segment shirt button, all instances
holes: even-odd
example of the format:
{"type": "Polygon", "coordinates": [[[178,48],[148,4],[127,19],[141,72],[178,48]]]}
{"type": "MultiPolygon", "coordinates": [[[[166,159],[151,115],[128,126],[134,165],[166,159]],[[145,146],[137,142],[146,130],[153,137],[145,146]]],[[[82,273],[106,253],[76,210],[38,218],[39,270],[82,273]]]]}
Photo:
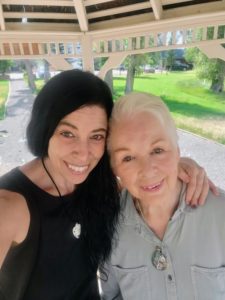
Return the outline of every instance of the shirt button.
{"type": "Polygon", "coordinates": [[[169,274],[168,276],[168,280],[171,281],[172,281],[172,275],[169,274]]]}

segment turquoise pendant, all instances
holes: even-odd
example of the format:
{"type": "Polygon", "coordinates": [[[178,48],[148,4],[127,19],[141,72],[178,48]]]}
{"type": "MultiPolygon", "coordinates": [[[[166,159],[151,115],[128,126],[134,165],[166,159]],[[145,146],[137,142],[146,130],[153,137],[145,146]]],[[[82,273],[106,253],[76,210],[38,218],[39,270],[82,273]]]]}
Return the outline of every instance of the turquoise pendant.
{"type": "Polygon", "coordinates": [[[161,247],[157,246],[156,247],[156,248],[154,252],[153,251],[152,259],[152,263],[154,267],[158,270],[165,270],[167,268],[168,264],[167,260],[166,255],[163,254],[162,251],[161,247]]]}

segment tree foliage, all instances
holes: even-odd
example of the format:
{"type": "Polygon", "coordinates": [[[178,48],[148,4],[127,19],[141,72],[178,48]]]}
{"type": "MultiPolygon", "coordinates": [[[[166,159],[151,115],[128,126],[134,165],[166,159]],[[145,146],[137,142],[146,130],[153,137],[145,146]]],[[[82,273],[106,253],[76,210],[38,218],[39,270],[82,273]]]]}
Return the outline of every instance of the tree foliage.
{"type": "Polygon", "coordinates": [[[185,50],[185,58],[188,62],[192,62],[194,64],[197,76],[201,79],[205,79],[210,81],[211,83],[210,89],[215,92],[223,92],[224,90],[225,68],[225,61],[222,60],[218,58],[216,59],[210,59],[203,53],[197,48],[190,48],[185,50]]]}
{"type": "Polygon", "coordinates": [[[12,65],[12,61],[10,60],[0,60],[0,73],[2,73],[3,77],[8,69],[9,71],[10,66],[12,65]]]}
{"type": "MultiPolygon", "coordinates": [[[[185,57],[188,62],[193,62],[196,69],[197,76],[201,79],[206,79],[211,81],[210,89],[215,92],[224,92],[225,68],[225,61],[221,59],[217,58],[213,59],[210,59],[203,53],[197,48],[190,48],[185,50],[185,57]]],[[[217,38],[223,38],[225,31],[225,25],[218,27],[217,38]]],[[[212,40],[214,36],[214,27],[209,27],[207,31],[207,39],[212,40]]],[[[202,41],[203,35],[203,31],[199,30],[197,33],[197,38],[202,41]]]]}

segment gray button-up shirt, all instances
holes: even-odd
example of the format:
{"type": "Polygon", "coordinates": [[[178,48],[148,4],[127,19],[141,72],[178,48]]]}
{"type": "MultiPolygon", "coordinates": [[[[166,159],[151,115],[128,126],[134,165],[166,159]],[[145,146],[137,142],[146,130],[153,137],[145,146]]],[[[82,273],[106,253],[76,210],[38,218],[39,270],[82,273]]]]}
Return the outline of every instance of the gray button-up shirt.
{"type": "Polygon", "coordinates": [[[184,200],[185,196],[185,185],[183,185],[178,208],[169,222],[164,237],[162,241],[158,239],[151,230],[140,217],[135,208],[131,197],[128,192],[124,191],[122,198],[122,202],[123,210],[119,229],[110,262],[105,266],[105,270],[108,274],[108,279],[107,281],[103,272],[101,276],[102,280],[103,299],[146,300],[190,300],[194,299],[203,300],[225,300],[225,192],[220,191],[220,197],[215,197],[210,192],[205,205],[197,208],[193,209],[186,205],[184,200]],[[156,246],[160,246],[167,259],[168,265],[167,269],[162,271],[156,269],[152,263],[152,256],[155,250],[156,246]]]}

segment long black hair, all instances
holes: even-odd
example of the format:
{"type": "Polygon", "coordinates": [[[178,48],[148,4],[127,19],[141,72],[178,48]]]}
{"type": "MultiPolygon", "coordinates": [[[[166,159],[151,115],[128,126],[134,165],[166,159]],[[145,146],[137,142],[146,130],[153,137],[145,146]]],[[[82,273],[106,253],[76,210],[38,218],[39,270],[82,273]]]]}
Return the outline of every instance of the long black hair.
{"type": "MultiPolygon", "coordinates": [[[[42,89],[37,96],[34,103],[30,121],[27,128],[27,136],[28,146],[33,154],[41,159],[48,155],[48,144],[60,120],[70,113],[82,107],[92,105],[98,105],[104,109],[109,120],[113,106],[112,95],[109,88],[105,82],[92,73],[79,70],[71,70],[62,72],[51,79],[42,89]]],[[[84,226],[82,224],[82,233],[84,231],[87,255],[89,257],[94,270],[106,260],[110,253],[112,245],[112,239],[116,229],[120,208],[119,193],[116,179],[111,169],[107,152],[105,151],[104,155],[85,181],[77,186],[74,193],[76,205],[79,209],[80,217],[84,226]]]]}

